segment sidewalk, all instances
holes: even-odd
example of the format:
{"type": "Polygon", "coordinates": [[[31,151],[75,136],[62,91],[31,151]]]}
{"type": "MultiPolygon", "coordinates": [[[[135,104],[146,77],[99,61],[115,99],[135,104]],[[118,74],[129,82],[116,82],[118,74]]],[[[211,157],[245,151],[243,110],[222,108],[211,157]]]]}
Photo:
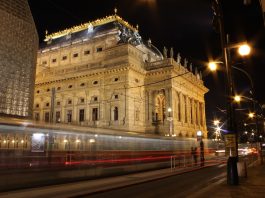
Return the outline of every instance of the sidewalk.
{"type": "Polygon", "coordinates": [[[243,177],[240,177],[238,186],[235,186],[227,185],[226,181],[226,177],[220,181],[210,185],[209,187],[205,188],[200,191],[195,193],[194,196],[190,197],[191,198],[206,198],[204,197],[218,198],[265,198],[265,164],[261,165],[258,162],[257,164],[251,167],[247,168],[247,178],[243,177]]]}

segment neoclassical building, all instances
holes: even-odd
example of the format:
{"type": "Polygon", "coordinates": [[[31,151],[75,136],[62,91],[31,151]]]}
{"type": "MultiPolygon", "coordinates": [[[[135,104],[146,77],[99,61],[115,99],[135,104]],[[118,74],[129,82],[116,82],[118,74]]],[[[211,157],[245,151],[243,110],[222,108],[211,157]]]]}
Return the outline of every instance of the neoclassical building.
{"type": "Polygon", "coordinates": [[[182,59],[179,54],[174,58],[173,49],[168,53],[165,47],[162,54],[150,41],[144,41],[139,34],[138,28],[131,25],[116,14],[55,33],[46,35],[45,41],[38,51],[34,107],[34,119],[40,121],[107,128],[129,131],[188,137],[195,137],[198,130],[202,131],[205,138],[207,133],[205,114],[205,104],[204,95],[208,90],[204,85],[200,74],[196,69],[192,69],[192,65],[187,66],[187,61],[182,59]]]}
{"type": "Polygon", "coordinates": [[[27,0],[1,0],[0,4],[0,72],[1,76],[0,81],[0,116],[13,116],[26,118],[28,117],[32,117],[33,99],[35,79],[38,44],[38,36],[35,25],[28,2],[27,0]]]}

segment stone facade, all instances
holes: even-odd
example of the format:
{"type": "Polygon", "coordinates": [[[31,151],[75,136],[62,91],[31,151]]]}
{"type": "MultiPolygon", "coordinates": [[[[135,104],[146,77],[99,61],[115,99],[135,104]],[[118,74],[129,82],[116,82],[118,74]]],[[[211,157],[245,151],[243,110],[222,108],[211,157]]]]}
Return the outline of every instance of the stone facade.
{"type": "Polygon", "coordinates": [[[38,46],[38,36],[27,0],[1,0],[0,3],[0,56],[0,71],[1,75],[0,82],[0,114],[25,117],[31,117],[33,104],[34,83],[36,68],[36,62],[38,46]]]}
{"type": "Polygon", "coordinates": [[[115,15],[87,25],[87,29],[84,25],[71,30],[71,34],[64,31],[47,36],[46,42],[38,52],[35,90],[34,115],[35,120],[59,123],[69,123],[79,125],[118,129],[122,130],[178,136],[195,137],[196,131],[201,130],[206,138],[207,133],[205,117],[205,109],[204,94],[209,90],[204,86],[198,71],[194,74],[180,64],[180,57],[174,60],[172,50],[168,59],[166,54],[162,55],[149,41],[145,43],[139,35],[137,30],[130,26],[119,17],[115,15]],[[173,110],[167,113],[169,107],[173,110]]]}

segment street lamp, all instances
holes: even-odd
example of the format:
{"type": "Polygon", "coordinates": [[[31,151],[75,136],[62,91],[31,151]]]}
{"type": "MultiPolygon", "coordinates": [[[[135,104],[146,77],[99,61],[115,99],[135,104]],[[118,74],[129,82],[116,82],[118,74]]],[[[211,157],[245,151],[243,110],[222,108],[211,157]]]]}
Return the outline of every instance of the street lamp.
{"type": "MultiPolygon", "coordinates": [[[[228,94],[227,101],[227,134],[225,138],[226,148],[226,154],[230,154],[227,163],[227,183],[231,185],[238,185],[238,173],[237,169],[238,155],[238,148],[237,135],[235,117],[235,110],[233,102],[231,98],[234,94],[234,87],[232,77],[232,68],[230,60],[230,49],[240,47],[237,45],[228,45],[229,41],[229,37],[225,34],[223,10],[222,9],[221,0],[214,0],[213,6],[215,18],[217,21],[219,26],[221,43],[222,50],[223,60],[226,70],[227,96],[228,94]]],[[[244,52],[247,50],[243,50],[244,52]]]]}
{"type": "Polygon", "coordinates": [[[175,136],[172,134],[172,130],[173,126],[172,127],[173,122],[172,124],[173,118],[171,114],[172,110],[171,106],[170,108],[169,106],[167,110],[168,112],[168,118],[167,118],[169,122],[169,136],[175,136]]]}
{"type": "Polygon", "coordinates": [[[248,44],[244,44],[242,45],[238,48],[238,52],[241,56],[245,56],[250,54],[251,49],[249,45],[248,44]]]}

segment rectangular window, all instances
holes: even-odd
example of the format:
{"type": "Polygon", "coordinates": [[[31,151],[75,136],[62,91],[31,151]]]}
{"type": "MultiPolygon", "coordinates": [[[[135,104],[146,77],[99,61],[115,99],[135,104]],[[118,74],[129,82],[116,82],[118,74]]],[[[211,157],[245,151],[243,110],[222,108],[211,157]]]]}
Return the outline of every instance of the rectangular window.
{"type": "Polygon", "coordinates": [[[49,112],[45,112],[45,117],[44,115],[45,119],[45,122],[49,122],[50,117],[50,113],[49,112]]]}
{"type": "Polygon", "coordinates": [[[35,120],[38,121],[39,121],[40,117],[39,119],[39,113],[35,113],[35,120]]]}
{"type": "Polygon", "coordinates": [[[67,56],[64,56],[63,55],[62,60],[66,60],[67,58],[67,56]]]}
{"type": "Polygon", "coordinates": [[[78,57],[78,53],[76,53],[74,54],[73,55],[74,58],[78,57]]]}
{"type": "Polygon", "coordinates": [[[98,47],[96,50],[97,52],[101,52],[103,50],[102,47],[98,47]]]}
{"type": "Polygon", "coordinates": [[[56,59],[52,59],[52,61],[54,64],[57,60],[56,59]]]}
{"type": "Polygon", "coordinates": [[[84,109],[80,109],[79,112],[79,122],[83,122],[84,120],[85,110],[84,109]]]}
{"type": "Polygon", "coordinates": [[[60,123],[61,122],[60,117],[61,112],[60,111],[56,111],[56,123],[60,123]]]}
{"type": "Polygon", "coordinates": [[[72,110],[68,110],[67,113],[67,122],[70,123],[72,122],[72,110]]]}
{"type": "Polygon", "coordinates": [[[93,108],[92,111],[92,121],[97,121],[98,119],[98,108],[93,108]]]}
{"type": "Polygon", "coordinates": [[[89,55],[90,53],[90,51],[89,50],[85,50],[84,53],[84,55],[89,55]]]}

